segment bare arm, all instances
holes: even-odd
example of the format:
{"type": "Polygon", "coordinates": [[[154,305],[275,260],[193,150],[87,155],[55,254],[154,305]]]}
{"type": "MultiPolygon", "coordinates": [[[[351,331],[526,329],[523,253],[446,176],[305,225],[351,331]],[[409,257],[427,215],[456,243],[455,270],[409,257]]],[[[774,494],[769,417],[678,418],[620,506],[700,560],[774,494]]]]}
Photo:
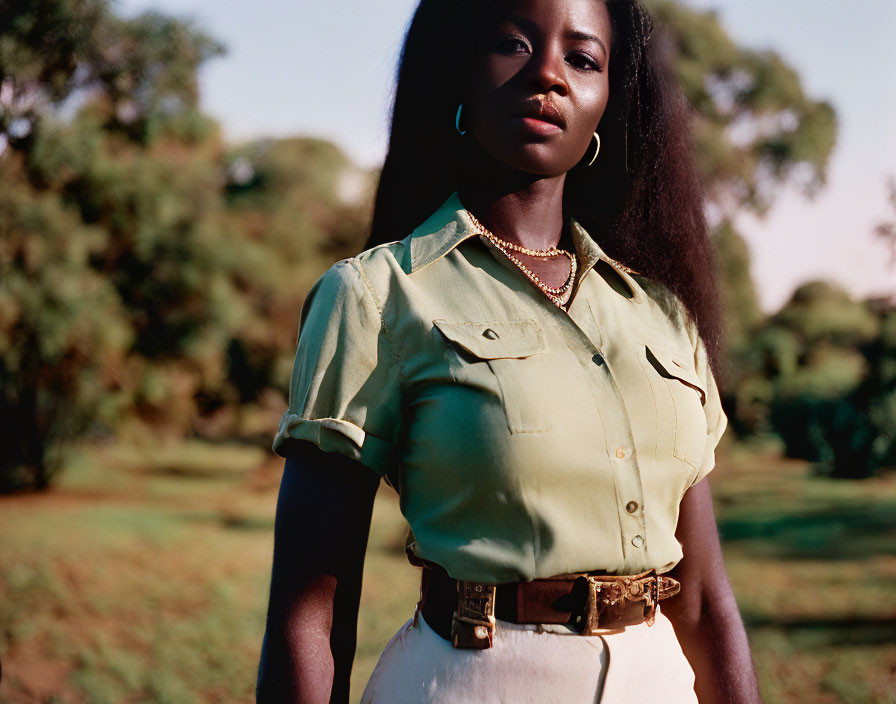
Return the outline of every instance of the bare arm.
{"type": "Polygon", "coordinates": [[[688,491],[682,501],[676,536],[682,545],[684,557],[672,573],[682,584],[681,593],[661,608],[672,622],[686,656],[696,675],[695,688],[700,704],[755,704],[761,701],[746,634],[724,566],[708,481],[704,479],[688,491]]]}
{"type": "Polygon", "coordinates": [[[290,450],[281,484],[276,514],[270,599],[256,692],[257,702],[306,702],[310,704],[348,701],[350,673],[355,650],[358,607],[364,559],[373,503],[380,478],[370,469],[337,453],[323,453],[313,444],[297,441],[290,450]]]}

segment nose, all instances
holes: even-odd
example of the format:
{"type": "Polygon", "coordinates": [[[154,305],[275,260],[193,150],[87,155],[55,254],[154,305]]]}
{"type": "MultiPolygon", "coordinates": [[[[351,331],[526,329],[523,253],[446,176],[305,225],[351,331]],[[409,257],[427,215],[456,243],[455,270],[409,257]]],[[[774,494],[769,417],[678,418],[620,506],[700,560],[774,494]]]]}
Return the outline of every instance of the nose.
{"type": "Polygon", "coordinates": [[[540,51],[534,52],[527,65],[532,83],[538,88],[539,92],[546,93],[552,91],[560,95],[567,95],[568,86],[565,75],[565,61],[560,51],[550,47],[545,47],[540,51]]]}

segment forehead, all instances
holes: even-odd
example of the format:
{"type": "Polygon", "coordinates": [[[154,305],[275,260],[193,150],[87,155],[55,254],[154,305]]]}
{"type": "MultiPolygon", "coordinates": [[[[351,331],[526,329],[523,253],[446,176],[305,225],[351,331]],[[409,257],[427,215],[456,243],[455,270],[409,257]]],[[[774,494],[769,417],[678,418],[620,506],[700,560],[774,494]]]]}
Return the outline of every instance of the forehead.
{"type": "Polygon", "coordinates": [[[595,35],[607,41],[611,34],[611,25],[608,11],[604,0],[513,0],[496,4],[494,18],[496,22],[517,21],[539,31],[572,31],[595,35]]]}

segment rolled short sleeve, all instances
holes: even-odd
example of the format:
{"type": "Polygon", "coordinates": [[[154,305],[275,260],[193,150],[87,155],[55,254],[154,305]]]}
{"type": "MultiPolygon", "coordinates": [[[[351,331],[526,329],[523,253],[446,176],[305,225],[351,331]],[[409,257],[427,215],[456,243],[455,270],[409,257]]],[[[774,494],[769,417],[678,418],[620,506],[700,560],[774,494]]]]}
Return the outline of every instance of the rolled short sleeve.
{"type": "Polygon", "coordinates": [[[717,385],[711,368],[703,341],[697,336],[695,354],[695,364],[696,372],[705,385],[706,393],[704,408],[707,431],[703,455],[694,484],[706,477],[715,466],[715,450],[727,427],[727,418],[723,410],[717,385]]]}
{"type": "Polygon", "coordinates": [[[291,440],[311,441],[325,452],[338,452],[358,461],[382,475],[395,463],[395,449],[400,413],[400,367],[390,345],[380,306],[358,261],[350,259],[338,262],[315,283],[304,304],[296,353],[290,384],[289,408],[282,418],[273,445],[274,452],[287,457],[291,440]]]}

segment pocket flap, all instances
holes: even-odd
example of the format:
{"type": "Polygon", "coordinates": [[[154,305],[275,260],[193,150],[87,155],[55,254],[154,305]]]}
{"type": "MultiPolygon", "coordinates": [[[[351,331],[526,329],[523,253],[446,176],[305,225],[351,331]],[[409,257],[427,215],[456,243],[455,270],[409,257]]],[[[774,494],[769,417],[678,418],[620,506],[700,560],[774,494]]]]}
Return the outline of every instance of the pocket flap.
{"type": "Polygon", "coordinates": [[[680,350],[653,345],[646,345],[648,359],[661,375],[667,378],[675,379],[694,389],[699,392],[702,405],[706,400],[706,392],[703,384],[693,368],[693,363],[689,361],[690,355],[680,350]]]}
{"type": "Polygon", "coordinates": [[[432,322],[446,338],[465,351],[481,359],[522,358],[545,352],[546,348],[543,333],[537,322],[532,320],[469,322],[449,322],[443,319],[437,319],[432,322]]]}

